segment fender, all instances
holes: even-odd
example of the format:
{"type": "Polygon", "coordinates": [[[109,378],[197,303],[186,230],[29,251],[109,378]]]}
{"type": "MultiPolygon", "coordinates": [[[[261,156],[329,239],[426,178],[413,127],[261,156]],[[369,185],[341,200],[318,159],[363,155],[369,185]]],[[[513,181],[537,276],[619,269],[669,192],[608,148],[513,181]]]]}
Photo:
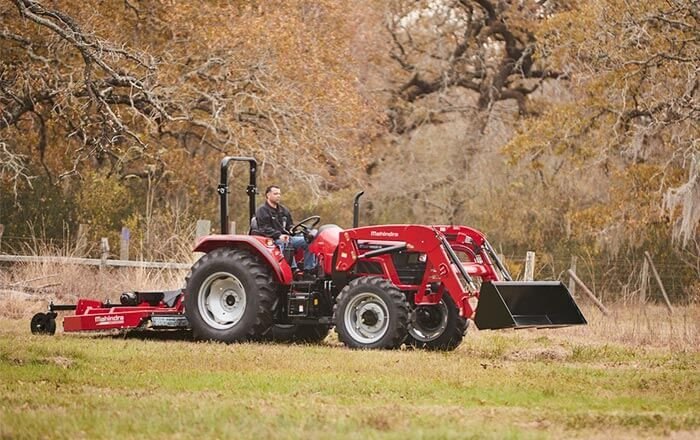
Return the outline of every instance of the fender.
{"type": "Polygon", "coordinates": [[[325,225],[318,229],[320,230],[315,239],[309,244],[309,251],[317,256],[324,273],[329,274],[333,272],[333,266],[332,262],[334,252],[336,251],[342,229],[335,225],[325,225]]]}
{"type": "Polygon", "coordinates": [[[291,269],[280,250],[271,238],[260,236],[220,234],[202,237],[196,244],[193,251],[207,253],[219,248],[235,248],[239,247],[246,248],[260,256],[267,265],[272,268],[278,282],[284,285],[290,285],[293,277],[291,269]]]}

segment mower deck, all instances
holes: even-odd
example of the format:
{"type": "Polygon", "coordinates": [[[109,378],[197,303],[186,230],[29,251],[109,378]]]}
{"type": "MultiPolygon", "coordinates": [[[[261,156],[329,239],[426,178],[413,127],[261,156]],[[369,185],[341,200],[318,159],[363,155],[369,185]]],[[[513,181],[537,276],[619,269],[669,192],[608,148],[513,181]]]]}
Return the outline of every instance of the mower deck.
{"type": "Polygon", "coordinates": [[[54,334],[56,327],[55,321],[58,311],[67,311],[74,310],[74,314],[63,316],[63,328],[65,332],[118,330],[125,330],[143,328],[166,329],[186,329],[190,327],[184,314],[183,295],[183,290],[158,292],[129,292],[121,295],[120,304],[114,304],[93,299],[81,299],[75,304],[50,304],[48,313],[37,313],[32,319],[31,328],[32,332],[38,334],[54,334]]]}

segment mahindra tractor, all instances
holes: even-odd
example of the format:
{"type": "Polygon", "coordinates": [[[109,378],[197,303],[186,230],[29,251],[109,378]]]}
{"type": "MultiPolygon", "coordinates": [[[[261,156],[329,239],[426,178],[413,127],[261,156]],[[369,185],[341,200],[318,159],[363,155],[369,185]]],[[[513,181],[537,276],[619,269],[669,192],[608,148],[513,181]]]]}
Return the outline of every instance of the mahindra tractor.
{"type": "Polygon", "coordinates": [[[333,327],[340,341],[350,348],[371,349],[395,349],[403,345],[433,350],[453,350],[461,343],[471,319],[478,329],[541,328],[586,324],[586,320],[564,285],[558,281],[515,281],[482,232],[466,226],[405,224],[358,226],[360,192],[354,197],[353,228],[344,229],[334,224],[322,224],[319,216],[308,217],[292,226],[288,233],[305,237],[318,263],[313,274],[293,270],[293,259],[303,255],[281,250],[271,238],[256,235],[254,214],[256,205],[256,160],[248,157],[225,157],[221,163],[221,178],[219,187],[221,234],[202,237],[193,250],[204,254],[192,266],[182,290],[149,292],[125,292],[115,304],[92,299],[79,299],[76,304],[50,304],[48,312],[34,315],[30,326],[34,333],[55,333],[57,311],[72,311],[62,319],[64,332],[106,330],[190,330],[195,339],[226,342],[279,340],[310,343],[323,341],[333,327]],[[229,234],[229,165],[233,162],[247,162],[249,171],[248,196],[251,227],[247,234],[229,234]]]}

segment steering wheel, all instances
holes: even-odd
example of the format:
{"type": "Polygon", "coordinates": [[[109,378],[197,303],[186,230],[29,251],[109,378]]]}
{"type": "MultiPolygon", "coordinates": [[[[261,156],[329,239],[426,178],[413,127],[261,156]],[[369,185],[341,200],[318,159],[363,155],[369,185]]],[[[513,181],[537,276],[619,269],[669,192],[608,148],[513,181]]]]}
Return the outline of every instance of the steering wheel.
{"type": "Polygon", "coordinates": [[[314,228],[319,224],[320,220],[320,216],[316,215],[305,218],[290,228],[290,235],[296,235],[300,233],[300,232],[305,233],[309,232],[310,230],[314,228]]]}

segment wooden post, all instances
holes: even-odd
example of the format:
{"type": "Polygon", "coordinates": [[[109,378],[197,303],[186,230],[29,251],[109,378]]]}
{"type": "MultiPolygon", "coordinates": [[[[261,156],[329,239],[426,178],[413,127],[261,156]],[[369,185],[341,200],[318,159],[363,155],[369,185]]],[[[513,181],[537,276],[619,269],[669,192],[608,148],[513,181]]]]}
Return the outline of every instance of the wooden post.
{"type": "Polygon", "coordinates": [[[101,240],[101,263],[100,267],[101,269],[105,267],[106,267],[106,260],[108,259],[110,250],[110,249],[107,237],[102,237],[101,240]]]}
{"type": "Polygon", "coordinates": [[[660,278],[660,277],[648,251],[644,252],[646,259],[647,259],[652,270],[652,272],[660,288],[667,307],[670,315],[673,311],[670,301],[660,278]]]}
{"type": "Polygon", "coordinates": [[[196,224],[195,239],[195,245],[199,238],[205,236],[210,235],[211,227],[211,220],[197,220],[196,224]]]}
{"type": "Polygon", "coordinates": [[[535,253],[529,250],[526,254],[525,266],[524,275],[524,281],[533,281],[534,277],[535,257],[535,253]]]}
{"type": "Polygon", "coordinates": [[[0,249],[2,246],[2,238],[4,231],[4,225],[2,224],[0,224],[0,249]]]}
{"type": "Polygon", "coordinates": [[[76,240],[75,254],[81,257],[85,255],[87,247],[87,236],[89,228],[88,224],[80,224],[78,228],[76,240]]]}
{"type": "MultiPolygon", "coordinates": [[[[568,288],[570,293],[574,298],[575,296],[575,292],[576,284],[570,276],[570,278],[568,288]]],[[[570,269],[575,275],[576,273],[577,261],[577,255],[576,257],[575,255],[571,257],[571,265],[570,269]]]]}
{"type": "Polygon", "coordinates": [[[640,292],[639,299],[640,304],[644,304],[646,302],[647,294],[649,287],[649,264],[647,259],[645,258],[643,262],[641,273],[640,292]]]}
{"type": "Polygon", "coordinates": [[[606,317],[611,313],[609,311],[581,280],[577,277],[575,273],[568,269],[567,273],[569,274],[570,278],[574,280],[601,311],[606,317]]]}
{"type": "Polygon", "coordinates": [[[229,225],[229,234],[236,234],[236,223],[235,221],[231,221],[229,225]]]}
{"type": "MultiPolygon", "coordinates": [[[[200,238],[211,234],[211,220],[197,220],[196,224],[195,237],[195,245],[197,244],[200,238]]],[[[193,261],[196,261],[204,255],[204,253],[198,252],[193,252],[193,261]]]]}
{"type": "Polygon", "coordinates": [[[129,260],[129,252],[130,234],[130,230],[126,227],[122,227],[120,239],[120,260],[129,260]]]}

